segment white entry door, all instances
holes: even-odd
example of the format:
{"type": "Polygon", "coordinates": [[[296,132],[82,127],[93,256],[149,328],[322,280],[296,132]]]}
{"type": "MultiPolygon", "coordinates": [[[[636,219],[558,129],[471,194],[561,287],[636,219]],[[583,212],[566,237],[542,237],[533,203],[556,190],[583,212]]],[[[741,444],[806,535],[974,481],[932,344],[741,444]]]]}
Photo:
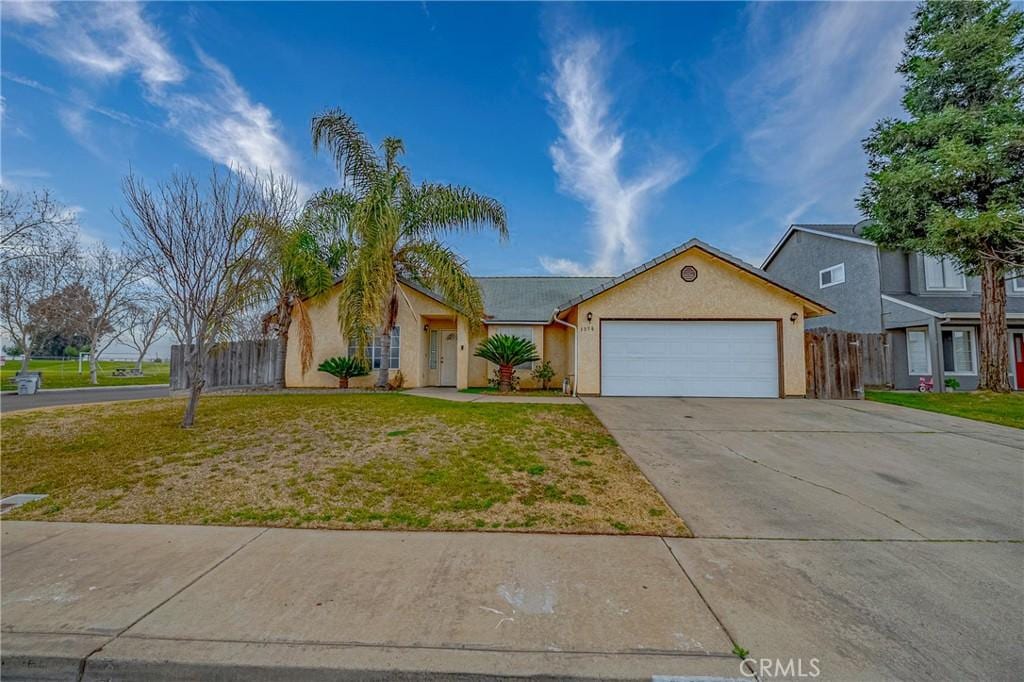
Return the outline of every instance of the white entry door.
{"type": "Polygon", "coordinates": [[[609,321],[601,323],[601,394],[607,396],[776,397],[780,395],[777,326],[775,321],[609,321]]]}
{"type": "Polygon", "coordinates": [[[439,382],[441,386],[455,386],[457,382],[457,335],[455,331],[444,330],[439,332],[440,340],[440,380],[439,382]]]}

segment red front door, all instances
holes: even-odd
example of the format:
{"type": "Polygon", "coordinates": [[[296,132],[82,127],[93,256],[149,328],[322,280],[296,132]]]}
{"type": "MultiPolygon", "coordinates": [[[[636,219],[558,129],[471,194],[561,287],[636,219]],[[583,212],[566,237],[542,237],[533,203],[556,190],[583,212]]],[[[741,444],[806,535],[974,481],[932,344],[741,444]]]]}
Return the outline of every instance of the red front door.
{"type": "Polygon", "coordinates": [[[1015,365],[1016,387],[1019,390],[1024,390],[1024,333],[1015,333],[1012,335],[1013,343],[1013,356],[1015,365]]]}

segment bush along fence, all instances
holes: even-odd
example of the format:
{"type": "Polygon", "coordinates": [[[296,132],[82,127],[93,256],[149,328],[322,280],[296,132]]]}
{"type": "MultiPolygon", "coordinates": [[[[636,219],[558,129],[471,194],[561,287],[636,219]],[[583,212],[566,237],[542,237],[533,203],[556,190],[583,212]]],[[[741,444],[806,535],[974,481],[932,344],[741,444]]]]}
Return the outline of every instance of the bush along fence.
{"type": "Polygon", "coordinates": [[[864,399],[864,386],[891,386],[893,381],[893,368],[890,339],[887,333],[857,333],[825,328],[818,328],[805,331],[805,355],[808,398],[827,399],[864,399]]]}
{"type": "MultiPolygon", "coordinates": [[[[221,342],[210,358],[205,369],[206,389],[269,386],[273,384],[278,362],[278,339],[273,339],[221,342]]],[[[171,347],[170,364],[170,390],[185,390],[190,387],[185,369],[185,345],[175,345],[171,347]]]]}

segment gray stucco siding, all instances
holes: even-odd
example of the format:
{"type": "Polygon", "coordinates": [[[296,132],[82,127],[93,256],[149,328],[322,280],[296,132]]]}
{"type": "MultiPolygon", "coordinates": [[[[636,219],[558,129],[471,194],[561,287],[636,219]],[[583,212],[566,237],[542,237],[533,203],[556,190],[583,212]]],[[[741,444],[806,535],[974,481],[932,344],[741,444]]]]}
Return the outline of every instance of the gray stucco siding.
{"type": "Polygon", "coordinates": [[[878,295],[880,284],[877,250],[873,245],[857,243],[804,232],[798,230],[793,232],[768,266],[767,271],[777,279],[801,291],[807,291],[819,301],[836,311],[836,314],[808,319],[805,324],[806,328],[828,327],[850,331],[873,333],[881,330],[881,303],[878,295]],[[838,264],[844,263],[845,283],[820,288],[819,275],[821,270],[838,264]]]}

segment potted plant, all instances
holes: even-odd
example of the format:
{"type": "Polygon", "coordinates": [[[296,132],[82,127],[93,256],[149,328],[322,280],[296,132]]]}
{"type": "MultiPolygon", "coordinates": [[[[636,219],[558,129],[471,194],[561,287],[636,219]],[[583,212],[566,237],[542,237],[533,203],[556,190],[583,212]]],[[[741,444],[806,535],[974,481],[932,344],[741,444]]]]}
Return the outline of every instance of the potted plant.
{"type": "Polygon", "coordinates": [[[338,387],[346,390],[349,386],[349,379],[353,377],[365,376],[369,374],[369,369],[366,363],[357,358],[351,358],[344,356],[338,356],[326,360],[318,366],[318,370],[335,376],[338,380],[338,387]]]}
{"type": "Polygon", "coordinates": [[[960,383],[957,379],[953,378],[945,378],[944,384],[948,392],[954,392],[960,388],[960,383]]]}
{"type": "Polygon", "coordinates": [[[474,353],[475,357],[480,357],[498,366],[499,382],[499,392],[508,393],[512,388],[515,366],[523,363],[536,361],[540,359],[533,341],[519,337],[502,334],[496,334],[486,339],[478,345],[474,353]]]}

